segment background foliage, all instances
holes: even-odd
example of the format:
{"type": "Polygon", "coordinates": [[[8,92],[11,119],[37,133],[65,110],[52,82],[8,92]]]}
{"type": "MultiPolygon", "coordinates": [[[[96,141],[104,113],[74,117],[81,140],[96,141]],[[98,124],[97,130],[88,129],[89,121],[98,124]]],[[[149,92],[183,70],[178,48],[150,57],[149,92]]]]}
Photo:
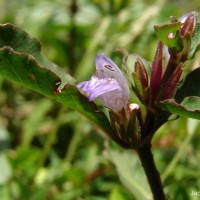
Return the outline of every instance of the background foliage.
{"type": "MultiPolygon", "coordinates": [[[[121,150],[118,146],[105,140],[105,136],[90,122],[78,113],[21,86],[0,77],[0,199],[4,200],[15,199],[24,199],[41,200],[45,199],[90,200],[115,200],[148,199],[150,194],[148,186],[138,159],[134,152],[121,150]]],[[[153,25],[162,24],[168,21],[171,15],[181,16],[185,13],[194,10],[199,12],[200,6],[197,0],[191,1],[169,1],[159,0],[155,1],[91,0],[33,0],[0,0],[0,17],[1,23],[11,22],[20,27],[40,40],[43,50],[48,57],[80,81],[88,79],[94,71],[94,57],[97,52],[104,52],[111,56],[118,64],[120,60],[113,51],[118,47],[125,48],[131,53],[141,55],[147,60],[152,60],[157,40],[153,30],[153,25]]],[[[166,193],[173,199],[197,199],[200,197],[189,195],[194,191],[200,191],[200,168],[199,164],[200,156],[199,150],[200,144],[199,121],[190,119],[181,118],[176,121],[172,121],[160,128],[154,139],[153,148],[154,155],[164,183],[166,193]]],[[[186,72],[199,65],[199,54],[193,61],[187,63],[186,72]]]]}

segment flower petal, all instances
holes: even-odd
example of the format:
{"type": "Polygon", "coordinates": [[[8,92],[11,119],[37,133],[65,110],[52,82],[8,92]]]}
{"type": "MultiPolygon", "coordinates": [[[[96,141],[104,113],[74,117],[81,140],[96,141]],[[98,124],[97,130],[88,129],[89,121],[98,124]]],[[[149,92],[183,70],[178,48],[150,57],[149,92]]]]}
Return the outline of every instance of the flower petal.
{"type": "Polygon", "coordinates": [[[103,95],[103,94],[117,89],[120,90],[122,89],[119,86],[119,85],[115,79],[109,78],[98,79],[98,78],[93,76],[90,81],[85,81],[81,83],[78,84],[77,87],[82,89],[83,92],[89,93],[89,100],[91,101],[98,97],[98,96],[103,95]]]}
{"type": "Polygon", "coordinates": [[[120,86],[124,84],[124,82],[126,82],[124,77],[120,70],[114,62],[109,58],[106,55],[102,54],[97,54],[96,57],[96,64],[97,76],[100,78],[112,78],[116,79],[120,86]]]}
{"type": "Polygon", "coordinates": [[[104,105],[112,110],[117,113],[119,111],[123,109],[124,107],[126,110],[127,103],[128,105],[128,100],[123,98],[121,89],[115,89],[117,90],[110,91],[99,96],[98,98],[104,105]]]}
{"type": "Polygon", "coordinates": [[[82,82],[77,85],[77,88],[80,88],[84,93],[85,91],[88,95],[89,101],[91,101],[97,98],[107,107],[115,112],[117,112],[123,109],[124,107],[126,110],[129,98],[129,88],[127,83],[122,73],[115,63],[113,61],[103,54],[97,54],[96,59],[96,69],[97,71],[96,76],[91,76],[91,80],[82,82]]]}
{"type": "Polygon", "coordinates": [[[113,78],[117,81],[123,92],[123,98],[124,98],[128,100],[129,98],[129,88],[127,82],[122,73],[115,63],[109,58],[106,55],[102,54],[97,54],[96,57],[96,63],[97,77],[102,78],[113,78]]]}
{"type": "Polygon", "coordinates": [[[184,23],[190,14],[191,13],[186,13],[186,14],[179,18],[178,20],[182,23],[184,23]]]}

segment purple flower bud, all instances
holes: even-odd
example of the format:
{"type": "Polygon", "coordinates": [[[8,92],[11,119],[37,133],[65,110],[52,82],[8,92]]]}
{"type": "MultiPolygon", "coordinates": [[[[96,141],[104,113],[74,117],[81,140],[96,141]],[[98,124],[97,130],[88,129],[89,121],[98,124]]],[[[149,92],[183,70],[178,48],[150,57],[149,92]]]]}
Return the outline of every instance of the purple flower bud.
{"type": "Polygon", "coordinates": [[[103,54],[97,54],[96,57],[96,75],[91,77],[91,80],[82,82],[77,85],[77,88],[81,88],[83,92],[85,92],[89,94],[89,101],[93,101],[97,97],[105,106],[109,108],[115,112],[117,112],[123,109],[124,108],[126,109],[128,103],[129,97],[129,89],[126,81],[122,73],[115,63],[113,61],[103,54]]]}
{"type": "Polygon", "coordinates": [[[179,18],[178,21],[179,21],[183,24],[189,16],[190,14],[191,13],[186,13],[186,14],[179,18]]]}
{"type": "Polygon", "coordinates": [[[197,14],[196,12],[192,12],[187,14],[186,14],[179,19],[179,21],[183,24],[181,28],[181,36],[183,37],[187,34],[193,35],[197,22],[197,14]]]}
{"type": "MultiPolygon", "coordinates": [[[[180,18],[179,17],[178,22],[182,24],[180,31],[182,37],[183,37],[187,34],[191,34],[191,36],[194,32],[197,22],[197,13],[195,12],[190,12],[192,13],[188,13],[184,15],[180,18]]],[[[175,37],[176,34],[172,33],[170,33],[169,35],[168,33],[168,38],[170,39],[175,37]]]]}

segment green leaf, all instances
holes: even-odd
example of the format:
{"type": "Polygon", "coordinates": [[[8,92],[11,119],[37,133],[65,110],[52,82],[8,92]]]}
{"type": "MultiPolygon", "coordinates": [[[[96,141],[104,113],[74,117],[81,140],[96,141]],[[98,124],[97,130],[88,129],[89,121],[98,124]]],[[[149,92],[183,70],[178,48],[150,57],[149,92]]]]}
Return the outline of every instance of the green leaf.
{"type": "Polygon", "coordinates": [[[177,23],[168,24],[160,26],[154,26],[155,32],[155,33],[160,40],[166,45],[170,48],[172,48],[178,51],[180,51],[182,48],[181,39],[179,34],[177,34],[177,32],[181,27],[182,24],[179,22],[175,22],[177,23]],[[170,34],[173,34],[173,36],[170,36],[170,34]]]}
{"type": "Polygon", "coordinates": [[[111,191],[109,196],[109,200],[130,200],[132,199],[131,195],[126,194],[122,187],[121,187],[118,185],[117,185],[113,187],[111,191]]]}
{"type": "Polygon", "coordinates": [[[166,110],[171,113],[189,118],[200,119],[200,82],[199,84],[200,76],[200,68],[198,68],[186,75],[186,76],[183,80],[176,93],[174,99],[169,99],[161,102],[158,106],[162,109],[166,110]]]}
{"type": "Polygon", "coordinates": [[[8,182],[9,182],[9,181],[12,176],[12,169],[10,165],[9,161],[4,153],[1,153],[0,156],[0,170],[4,172],[2,173],[0,173],[0,185],[5,184],[8,182]]]}
{"type": "Polygon", "coordinates": [[[158,106],[162,109],[163,109],[171,113],[176,114],[180,116],[188,117],[189,118],[200,119],[200,97],[196,97],[192,96],[191,97],[187,97],[180,103],[182,104],[178,104],[174,99],[170,99],[166,100],[160,102],[158,106]]]}
{"type": "Polygon", "coordinates": [[[122,152],[110,148],[109,150],[108,148],[108,155],[111,162],[115,165],[119,178],[121,182],[130,192],[135,198],[136,199],[142,200],[151,199],[151,195],[147,180],[144,175],[143,171],[137,159],[137,156],[135,155],[131,152],[130,151],[122,152]]]}
{"type": "Polygon", "coordinates": [[[48,99],[43,99],[39,101],[38,100],[37,104],[34,109],[34,113],[33,111],[25,120],[23,124],[22,131],[23,135],[22,133],[21,142],[21,146],[26,146],[30,145],[31,142],[38,129],[38,127],[42,122],[46,113],[48,112],[52,105],[52,102],[48,99]]]}
{"type": "Polygon", "coordinates": [[[190,47],[190,51],[188,57],[190,59],[192,59],[195,55],[195,54],[199,49],[200,51],[200,23],[197,23],[194,34],[192,38],[191,44],[190,47]]]}
{"type": "Polygon", "coordinates": [[[200,68],[198,68],[186,75],[186,76],[183,80],[175,95],[175,99],[177,103],[178,103],[182,102],[185,97],[191,96],[195,96],[200,97],[200,81],[199,83],[200,77],[200,68]]]}
{"type": "Polygon", "coordinates": [[[0,25],[0,75],[6,78],[17,82],[28,88],[33,90],[58,101],[81,113],[96,124],[101,129],[112,137],[114,137],[113,131],[111,126],[105,114],[97,110],[97,108],[95,104],[91,102],[76,89],[75,84],[76,81],[69,74],[65,73],[63,69],[60,68],[47,59],[42,53],[40,43],[34,38],[29,36],[27,33],[11,24],[0,25]]]}

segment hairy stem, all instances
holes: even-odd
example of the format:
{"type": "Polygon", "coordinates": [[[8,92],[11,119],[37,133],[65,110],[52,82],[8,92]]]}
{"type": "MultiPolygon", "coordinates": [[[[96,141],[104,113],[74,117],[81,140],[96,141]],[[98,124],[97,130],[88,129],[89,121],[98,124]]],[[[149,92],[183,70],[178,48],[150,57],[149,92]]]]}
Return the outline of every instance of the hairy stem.
{"type": "Polygon", "coordinates": [[[150,144],[146,144],[146,145],[140,147],[137,151],[138,154],[143,167],[149,183],[154,199],[155,200],[166,200],[165,194],[164,193],[162,184],[161,180],[160,175],[155,165],[155,164],[152,152],[151,151],[151,146],[150,144]]]}

